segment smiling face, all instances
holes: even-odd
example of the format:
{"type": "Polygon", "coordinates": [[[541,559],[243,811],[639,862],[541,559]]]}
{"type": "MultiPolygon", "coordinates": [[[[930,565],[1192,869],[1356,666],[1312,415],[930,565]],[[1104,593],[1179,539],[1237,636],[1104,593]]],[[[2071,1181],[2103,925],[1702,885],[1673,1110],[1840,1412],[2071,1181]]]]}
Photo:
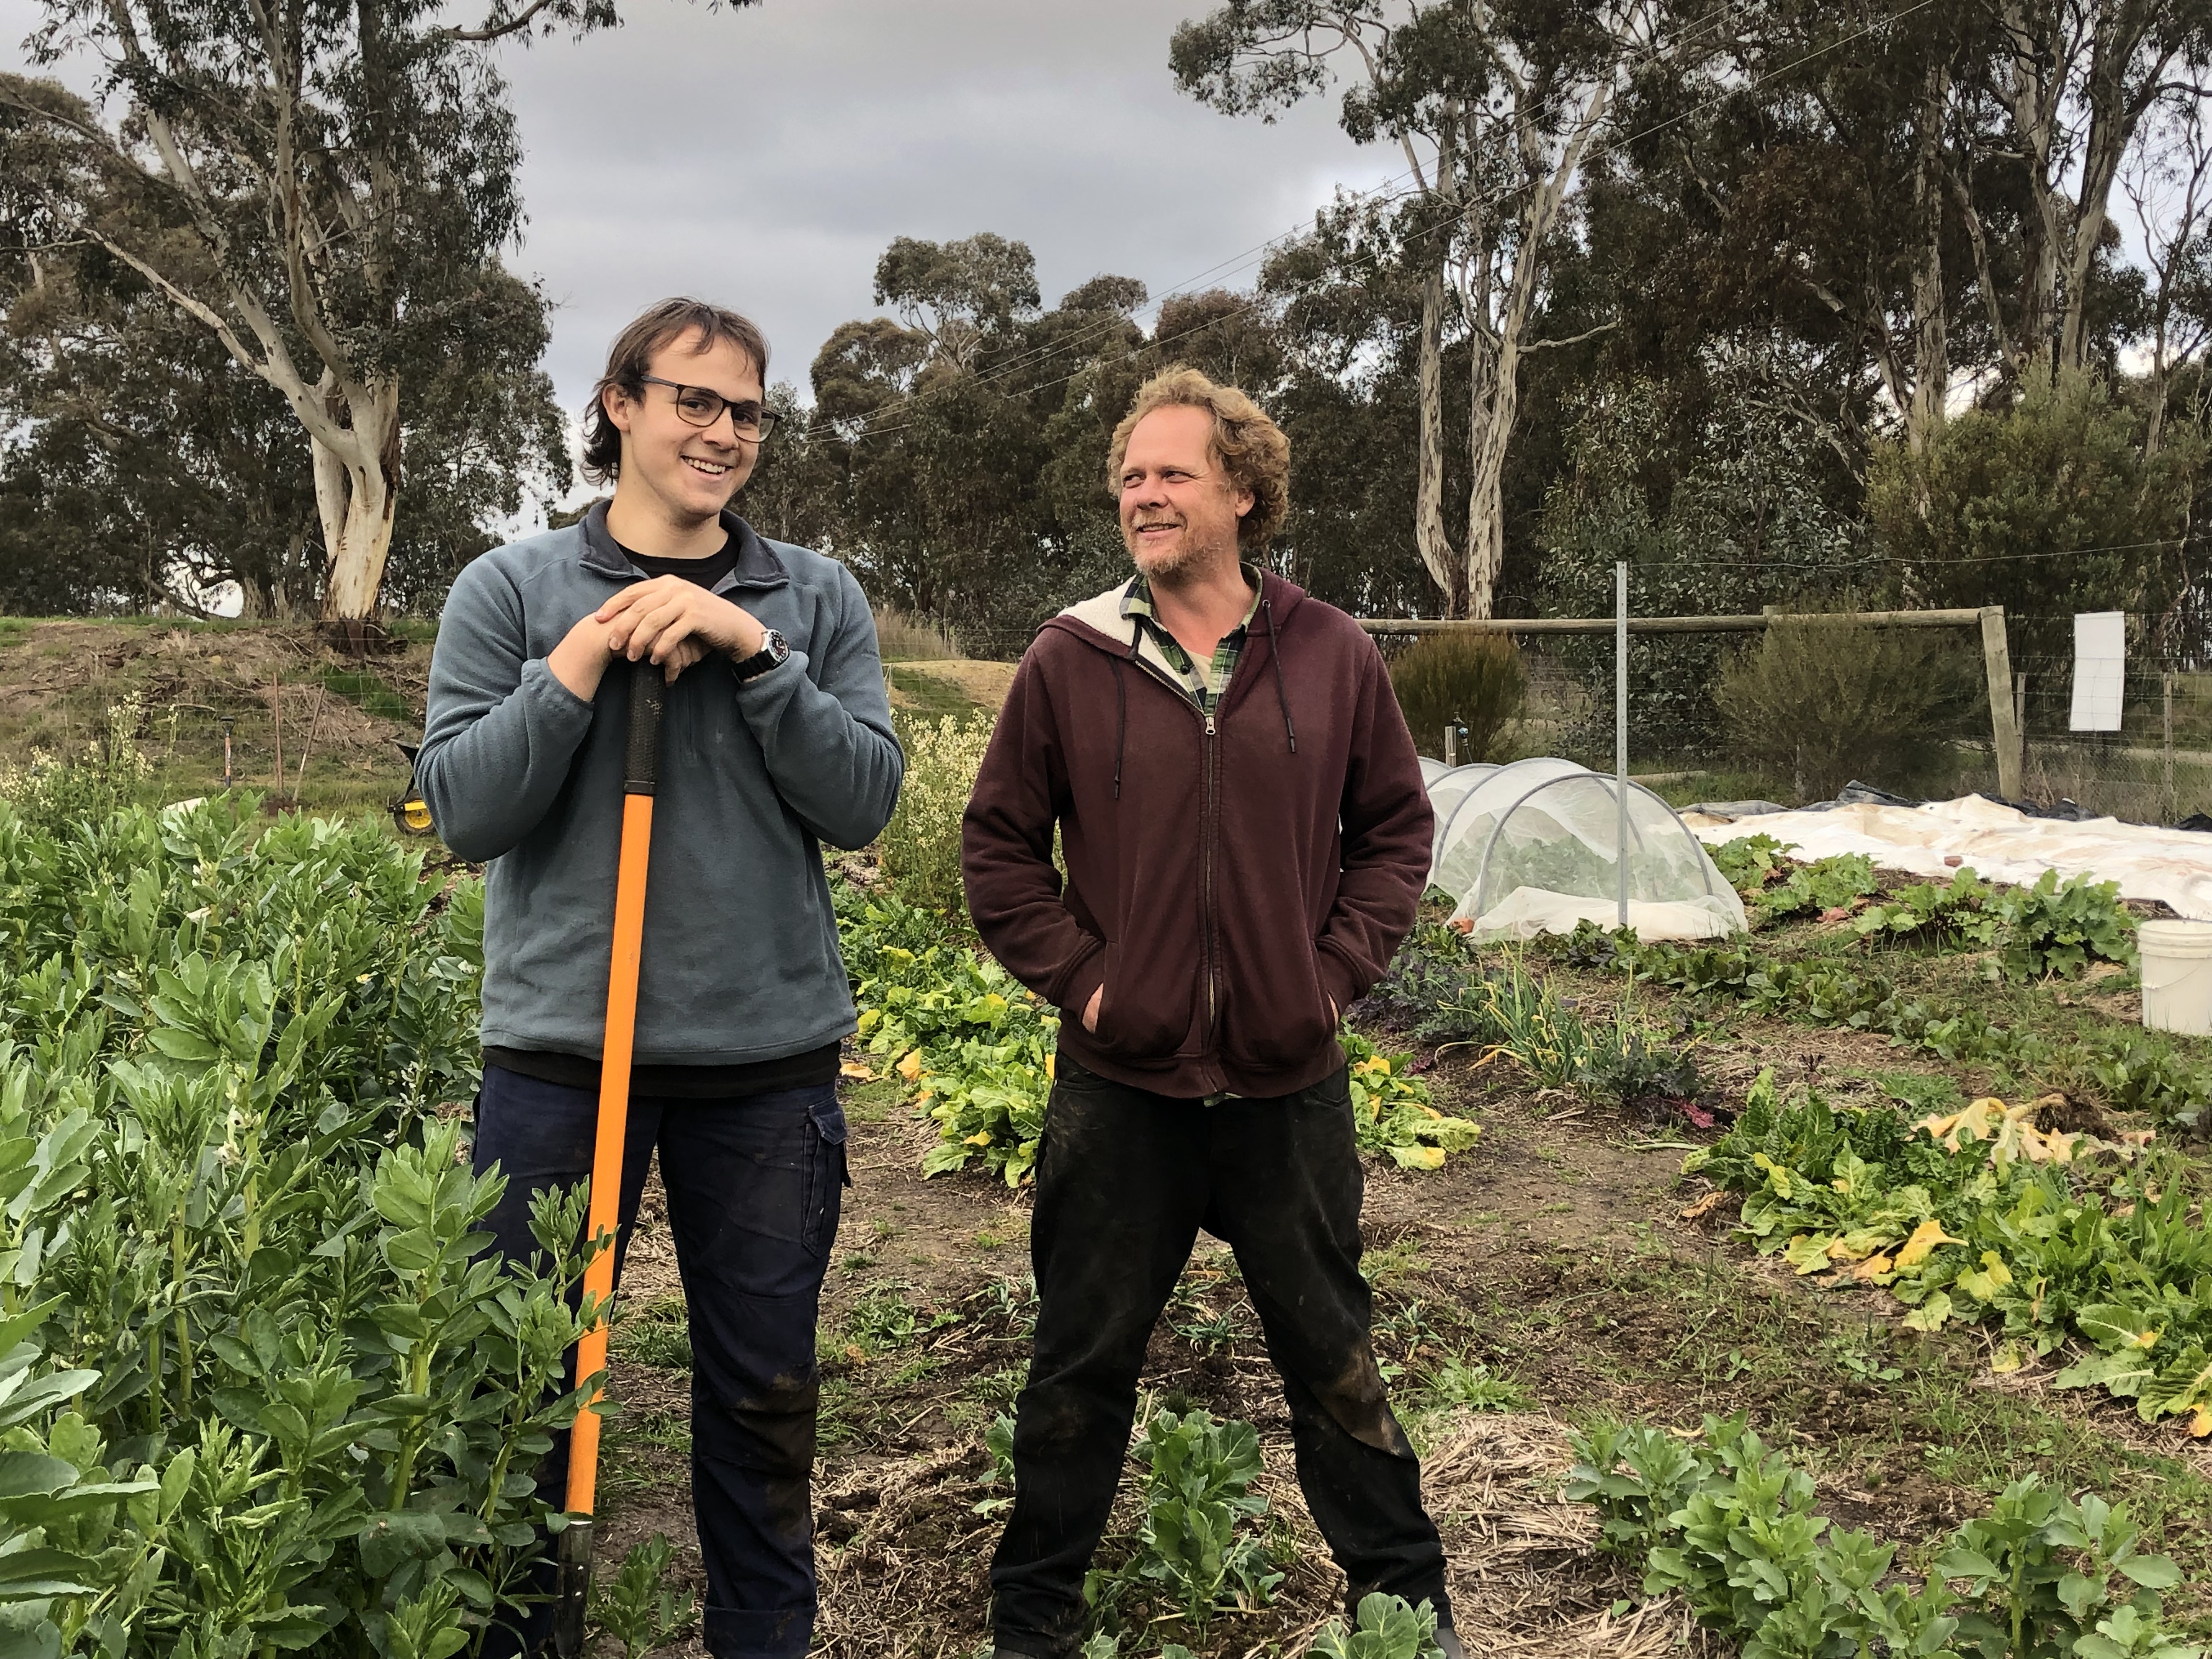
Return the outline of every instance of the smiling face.
{"type": "Polygon", "coordinates": [[[1254,495],[1228,478],[1212,449],[1212,416],[1204,408],[1170,404],[1147,413],[1129,434],[1120,477],[1120,520],[1124,538],[1138,568],[1150,580],[1171,586],[1200,579],[1237,561],[1239,520],[1254,506],[1254,495]]]}
{"type": "MultiPolygon", "coordinates": [[[[639,491],[669,524],[687,529],[715,519],[749,477],[758,458],[759,442],[737,438],[726,410],[708,428],[692,425],[678,411],[678,392],[665,386],[647,384],[635,398],[613,387],[603,394],[607,417],[623,435],[617,494],[639,491]]],[[[655,351],[646,372],[656,379],[711,389],[730,403],[759,405],[765,397],[759,368],[739,346],[719,340],[702,353],[697,348],[701,335],[695,330],[655,351]]]]}

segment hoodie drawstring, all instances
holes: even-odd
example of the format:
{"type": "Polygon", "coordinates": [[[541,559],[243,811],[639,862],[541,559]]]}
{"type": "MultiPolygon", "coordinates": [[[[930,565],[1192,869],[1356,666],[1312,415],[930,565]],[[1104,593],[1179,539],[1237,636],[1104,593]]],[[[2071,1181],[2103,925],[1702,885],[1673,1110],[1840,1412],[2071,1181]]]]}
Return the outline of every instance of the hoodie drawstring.
{"type": "Polygon", "coordinates": [[[1285,725],[1290,752],[1294,755],[1297,751],[1295,732],[1288,706],[1280,657],[1279,633],[1270,602],[1263,594],[1261,604],[1267,620],[1271,658],[1279,706],[1285,725]]]}

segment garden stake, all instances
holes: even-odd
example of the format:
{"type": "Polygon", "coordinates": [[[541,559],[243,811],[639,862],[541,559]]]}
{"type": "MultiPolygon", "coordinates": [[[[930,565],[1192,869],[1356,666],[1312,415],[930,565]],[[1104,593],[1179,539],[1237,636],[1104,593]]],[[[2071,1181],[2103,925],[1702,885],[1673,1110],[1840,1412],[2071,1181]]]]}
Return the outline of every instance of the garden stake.
{"type": "MultiPolygon", "coordinates": [[[[632,665],[624,790],[600,1093],[586,1236],[610,1241],[586,1267],[584,1293],[599,1300],[599,1316],[578,1343],[575,1374],[580,1382],[605,1369],[608,1338],[606,1310],[612,1294],[615,1258],[611,1240],[618,1226],[642,931],[664,684],[663,672],[647,657],[632,665]]],[[[597,1391],[574,1419],[570,1436],[566,1509],[574,1517],[560,1536],[558,1597],[553,1644],[559,1659],[581,1659],[592,1567],[592,1525],[600,1418],[590,1407],[599,1398],[597,1391]]]]}

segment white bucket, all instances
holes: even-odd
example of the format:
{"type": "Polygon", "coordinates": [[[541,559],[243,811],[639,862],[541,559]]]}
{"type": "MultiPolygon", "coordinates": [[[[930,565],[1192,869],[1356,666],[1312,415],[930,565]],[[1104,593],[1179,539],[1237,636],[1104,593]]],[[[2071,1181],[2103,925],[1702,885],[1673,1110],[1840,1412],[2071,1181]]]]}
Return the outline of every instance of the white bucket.
{"type": "Polygon", "coordinates": [[[2138,930],[2143,1024],[2147,1028],[2192,1035],[2212,1035],[2212,921],[2154,920],[2141,922],[2138,930]]]}

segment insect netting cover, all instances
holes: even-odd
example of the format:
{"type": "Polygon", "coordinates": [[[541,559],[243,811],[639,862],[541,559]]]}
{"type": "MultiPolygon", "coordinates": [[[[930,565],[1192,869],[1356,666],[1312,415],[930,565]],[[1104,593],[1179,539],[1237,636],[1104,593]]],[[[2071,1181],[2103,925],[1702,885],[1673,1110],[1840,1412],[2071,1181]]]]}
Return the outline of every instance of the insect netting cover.
{"type": "Polygon", "coordinates": [[[1435,861],[1443,844],[1443,835],[1452,812],[1469,792],[1484,779],[1502,769],[1494,764],[1474,763],[1451,768],[1424,757],[1421,764],[1434,819],[1431,885],[1435,885],[1435,861]]]}
{"type": "MultiPolygon", "coordinates": [[[[1440,832],[1430,879],[1457,899],[1454,920],[1472,921],[1474,939],[1528,938],[1542,932],[1566,932],[1585,919],[1609,927],[1618,922],[1621,878],[1621,813],[1614,778],[1547,757],[1502,767],[1458,795],[1440,832]]],[[[1741,902],[1697,839],[1662,800],[1639,784],[1627,785],[1626,846],[1628,922],[1641,938],[1679,939],[1717,937],[1747,928],[1741,902]]]]}

